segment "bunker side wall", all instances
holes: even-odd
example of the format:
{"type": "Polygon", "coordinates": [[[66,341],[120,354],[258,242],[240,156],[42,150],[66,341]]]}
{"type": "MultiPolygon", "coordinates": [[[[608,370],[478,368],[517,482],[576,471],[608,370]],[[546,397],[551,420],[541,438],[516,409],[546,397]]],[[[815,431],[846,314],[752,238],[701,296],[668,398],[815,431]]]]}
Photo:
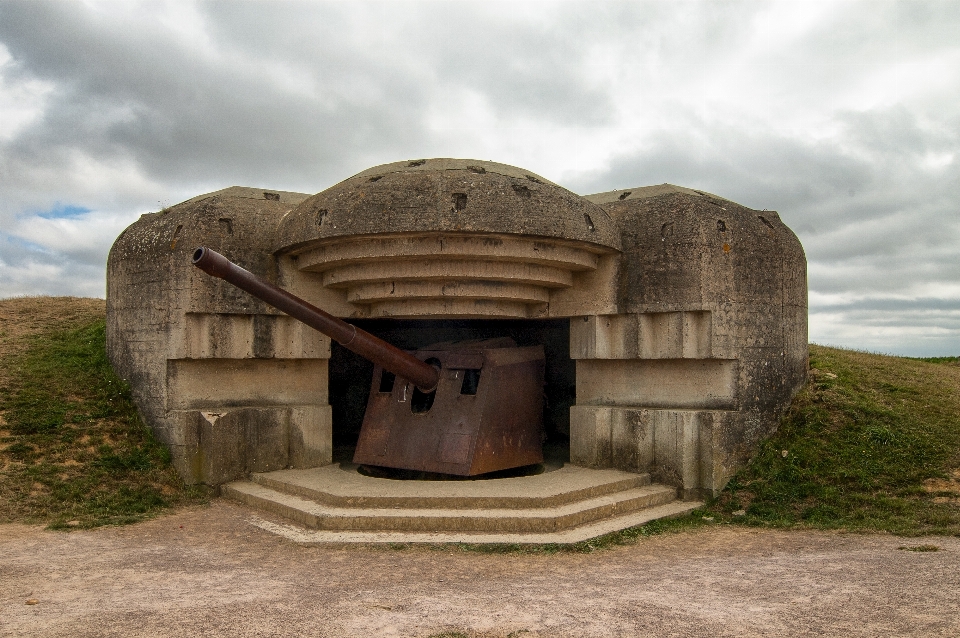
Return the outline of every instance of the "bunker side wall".
{"type": "Polygon", "coordinates": [[[602,204],[622,228],[623,261],[619,283],[619,313],[571,319],[571,357],[577,360],[577,404],[571,410],[571,459],[581,465],[651,472],[657,479],[679,486],[688,498],[717,493],[778,425],[779,417],[807,376],[806,263],[799,241],[774,212],[749,210],[732,202],[693,192],[668,192],[652,197],[625,198],[602,204]]]}
{"type": "Polygon", "coordinates": [[[215,486],[253,472],[330,463],[330,410],[326,395],[329,340],[230,285],[201,272],[190,264],[191,251],[202,244],[222,253],[248,270],[274,281],[277,277],[277,265],[268,249],[277,220],[306,195],[234,188],[183,203],[162,213],[144,215],[118,237],[108,258],[107,339],[108,356],[118,373],[130,383],[134,400],[145,422],[171,450],[174,464],[187,482],[215,486]]]}

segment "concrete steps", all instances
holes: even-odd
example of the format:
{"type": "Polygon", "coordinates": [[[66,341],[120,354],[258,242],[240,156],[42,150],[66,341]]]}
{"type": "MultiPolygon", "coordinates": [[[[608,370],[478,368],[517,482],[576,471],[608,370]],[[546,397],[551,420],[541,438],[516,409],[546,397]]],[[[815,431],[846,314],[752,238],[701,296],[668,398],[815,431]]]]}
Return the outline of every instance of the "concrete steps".
{"type": "Polygon", "coordinates": [[[347,464],[304,470],[289,470],[253,475],[249,481],[238,481],[221,486],[221,495],[288,520],[309,530],[263,521],[260,526],[302,542],[479,542],[512,543],[575,542],[665,516],[672,516],[693,509],[702,503],[676,501],[676,488],[650,483],[649,476],[610,470],[594,470],[568,465],[536,476],[468,481],[403,481],[363,476],[347,464]]]}

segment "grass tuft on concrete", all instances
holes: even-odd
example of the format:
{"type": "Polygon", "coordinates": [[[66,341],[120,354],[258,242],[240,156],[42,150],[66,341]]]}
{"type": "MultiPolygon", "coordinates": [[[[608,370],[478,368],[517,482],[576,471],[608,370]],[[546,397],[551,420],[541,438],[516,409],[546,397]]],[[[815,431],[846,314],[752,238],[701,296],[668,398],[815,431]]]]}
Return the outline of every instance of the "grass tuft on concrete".
{"type": "MultiPolygon", "coordinates": [[[[84,528],[140,521],[170,506],[203,501],[202,494],[185,486],[171,466],[169,454],[144,425],[130,399],[129,387],[114,374],[106,358],[104,319],[100,316],[81,315],[67,328],[53,316],[48,324],[17,334],[10,315],[4,317],[0,363],[6,371],[0,382],[0,522],[42,523],[56,529],[84,528]]],[[[69,305],[69,301],[52,299],[48,303],[69,305]]],[[[21,300],[3,300],[4,305],[21,300]]]]}

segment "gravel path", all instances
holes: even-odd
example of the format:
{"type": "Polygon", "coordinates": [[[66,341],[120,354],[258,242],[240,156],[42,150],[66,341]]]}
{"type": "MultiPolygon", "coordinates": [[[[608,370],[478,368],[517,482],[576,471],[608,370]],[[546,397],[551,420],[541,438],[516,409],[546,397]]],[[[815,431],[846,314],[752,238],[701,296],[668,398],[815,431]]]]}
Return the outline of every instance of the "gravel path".
{"type": "Polygon", "coordinates": [[[888,536],[720,528],[644,539],[632,545],[587,554],[501,555],[426,548],[346,547],[301,547],[251,526],[249,510],[217,499],[210,507],[185,510],[134,526],[62,533],[20,525],[0,525],[0,636],[409,636],[424,637],[447,632],[473,637],[704,636],[959,636],[960,630],[960,538],[906,539],[888,536]],[[897,549],[927,544],[939,546],[940,551],[918,552],[897,549]]]}

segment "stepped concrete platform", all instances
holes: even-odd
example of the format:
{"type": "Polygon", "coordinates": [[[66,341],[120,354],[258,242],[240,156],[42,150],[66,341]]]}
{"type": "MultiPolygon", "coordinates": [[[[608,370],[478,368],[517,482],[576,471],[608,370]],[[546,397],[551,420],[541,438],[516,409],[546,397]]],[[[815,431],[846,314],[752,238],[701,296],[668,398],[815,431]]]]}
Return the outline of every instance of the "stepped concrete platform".
{"type": "Polygon", "coordinates": [[[571,465],[549,467],[547,472],[531,476],[477,480],[426,481],[398,480],[365,476],[352,464],[344,463],[306,470],[285,470],[251,475],[251,480],[228,483],[220,489],[223,496],[285,519],[293,524],[256,520],[255,525],[299,543],[433,543],[450,542],[473,543],[573,543],[661,518],[678,515],[701,506],[701,502],[679,501],[674,487],[650,483],[649,475],[610,470],[593,470],[571,465]]]}

